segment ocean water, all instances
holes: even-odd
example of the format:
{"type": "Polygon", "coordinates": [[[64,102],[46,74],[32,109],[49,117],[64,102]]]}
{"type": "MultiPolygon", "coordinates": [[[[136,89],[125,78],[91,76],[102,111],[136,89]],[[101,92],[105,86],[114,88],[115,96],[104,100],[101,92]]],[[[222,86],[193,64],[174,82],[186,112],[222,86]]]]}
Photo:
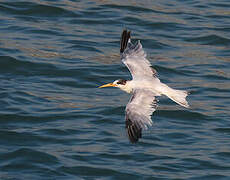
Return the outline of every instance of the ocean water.
{"type": "Polygon", "coordinates": [[[63,179],[67,180],[78,179],[181,179],[209,179],[230,179],[230,36],[230,0],[209,1],[195,0],[182,1],[178,0],[110,1],[97,0],[93,1],[51,0],[38,1],[40,0],[23,1],[1,0],[0,5],[0,98],[1,105],[0,112],[0,180],[63,179]],[[143,133],[143,138],[136,144],[131,144],[128,140],[125,130],[124,110],[130,96],[116,88],[98,89],[97,86],[119,79],[131,79],[130,74],[120,60],[119,53],[120,34],[125,27],[131,30],[133,39],[140,39],[151,63],[157,70],[161,81],[174,88],[187,90],[191,92],[188,98],[191,108],[186,110],[165,97],[159,97],[158,109],[152,117],[153,126],[143,133]]]}

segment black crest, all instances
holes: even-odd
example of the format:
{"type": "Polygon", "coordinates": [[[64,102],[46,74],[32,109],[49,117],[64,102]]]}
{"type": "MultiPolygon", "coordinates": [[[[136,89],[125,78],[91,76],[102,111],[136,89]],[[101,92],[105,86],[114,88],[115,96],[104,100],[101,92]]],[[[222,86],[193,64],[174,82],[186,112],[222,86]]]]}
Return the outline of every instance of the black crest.
{"type": "Polygon", "coordinates": [[[117,83],[118,84],[125,85],[127,81],[128,80],[119,79],[117,83]]]}

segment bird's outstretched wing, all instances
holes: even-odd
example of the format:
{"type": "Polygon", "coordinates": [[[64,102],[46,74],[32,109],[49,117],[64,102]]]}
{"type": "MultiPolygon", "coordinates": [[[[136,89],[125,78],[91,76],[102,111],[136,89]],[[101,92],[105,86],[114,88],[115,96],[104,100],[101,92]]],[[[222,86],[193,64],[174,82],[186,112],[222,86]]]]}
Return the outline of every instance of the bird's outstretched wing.
{"type": "Polygon", "coordinates": [[[136,143],[138,140],[142,135],[142,129],[147,129],[147,127],[152,125],[151,114],[155,111],[157,103],[154,93],[150,91],[141,89],[137,89],[132,92],[132,95],[126,107],[126,127],[128,135],[129,138],[132,143],[136,143]]]}
{"type": "Polygon", "coordinates": [[[121,37],[120,49],[121,57],[122,62],[126,65],[130,72],[133,78],[134,79],[146,77],[152,77],[157,75],[156,70],[152,68],[150,63],[146,58],[146,54],[143,49],[141,44],[138,40],[136,44],[132,44],[131,42],[130,31],[124,30],[121,37]]]}

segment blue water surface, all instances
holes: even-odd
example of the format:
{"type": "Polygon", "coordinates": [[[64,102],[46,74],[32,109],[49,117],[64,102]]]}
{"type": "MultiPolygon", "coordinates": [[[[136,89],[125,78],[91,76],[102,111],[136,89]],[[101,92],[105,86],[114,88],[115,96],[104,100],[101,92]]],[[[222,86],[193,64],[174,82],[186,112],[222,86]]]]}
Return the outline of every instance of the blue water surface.
{"type": "Polygon", "coordinates": [[[63,179],[67,180],[84,179],[184,179],[230,179],[230,33],[230,0],[209,1],[195,0],[183,1],[179,0],[131,1],[124,0],[110,1],[97,0],[93,1],[49,0],[40,1],[36,0],[26,1],[1,0],[0,5],[0,156],[0,179],[6,180],[43,179],[63,179]],[[116,79],[131,79],[130,74],[120,60],[119,49],[120,34],[125,27],[131,30],[133,39],[140,39],[151,63],[158,72],[161,81],[174,88],[187,90],[191,92],[188,98],[191,108],[186,110],[165,97],[159,97],[158,109],[152,117],[153,125],[149,130],[143,132],[143,137],[138,144],[131,144],[128,140],[125,130],[125,119],[124,110],[130,96],[116,88],[98,89],[99,85],[112,82],[116,79]]]}

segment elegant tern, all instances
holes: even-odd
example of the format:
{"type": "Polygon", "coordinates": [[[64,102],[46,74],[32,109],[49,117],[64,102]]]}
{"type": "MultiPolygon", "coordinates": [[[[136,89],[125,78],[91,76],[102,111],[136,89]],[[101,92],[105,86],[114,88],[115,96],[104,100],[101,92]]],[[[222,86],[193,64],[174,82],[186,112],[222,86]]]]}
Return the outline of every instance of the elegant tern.
{"type": "Polygon", "coordinates": [[[126,107],[125,114],[126,118],[126,128],[129,139],[131,143],[136,143],[142,136],[142,129],[146,129],[152,125],[151,115],[156,109],[157,103],[156,96],[166,95],[169,98],[178,104],[184,107],[188,108],[189,106],[186,98],[188,94],[186,91],[173,89],[168,86],[160,81],[157,76],[157,71],[153,68],[151,66],[150,62],[146,58],[146,54],[142,47],[142,45],[139,40],[134,44],[131,42],[130,31],[124,30],[121,37],[120,48],[120,54],[122,62],[126,65],[130,72],[132,76],[132,80],[124,80],[122,79],[116,80],[112,83],[106,84],[99,87],[99,88],[110,87],[117,87],[126,92],[132,94],[132,95],[126,107]]]}

